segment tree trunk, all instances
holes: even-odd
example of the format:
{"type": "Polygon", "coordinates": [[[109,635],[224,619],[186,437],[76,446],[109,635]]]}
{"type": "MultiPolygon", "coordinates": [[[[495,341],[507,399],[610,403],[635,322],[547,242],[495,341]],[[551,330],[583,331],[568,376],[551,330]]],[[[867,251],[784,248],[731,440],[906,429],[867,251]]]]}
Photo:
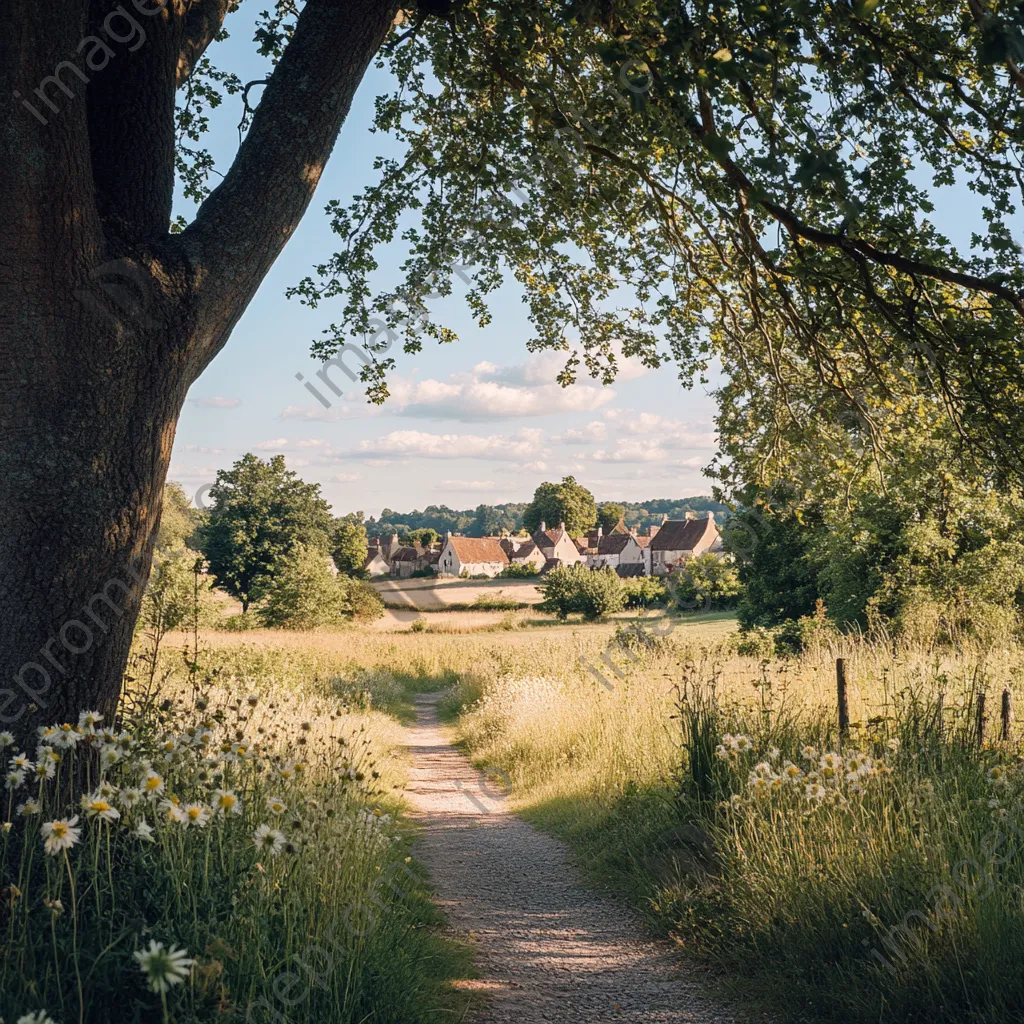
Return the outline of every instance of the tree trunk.
{"type": "Polygon", "coordinates": [[[189,386],[219,351],[308,207],[361,79],[393,23],[397,0],[306,0],[283,56],[275,67],[232,167],[184,233],[169,233],[174,183],[175,93],[219,30],[231,0],[133,0],[129,12],[116,0],[61,0],[58,15],[36,0],[4,0],[0,17],[0,162],[0,558],[0,731],[9,728],[27,745],[39,724],[76,720],[81,710],[98,710],[110,719],[116,703],[149,570],[175,428],[189,386]]]}
{"type": "Polygon", "coordinates": [[[93,273],[79,287],[49,299],[61,315],[43,320],[29,319],[14,338],[9,326],[3,348],[22,357],[0,367],[0,671],[0,726],[25,737],[38,724],[76,720],[81,709],[99,710],[111,721],[149,569],[175,427],[188,385],[187,342],[166,310],[181,308],[157,290],[142,267],[120,260],[93,273]]]}

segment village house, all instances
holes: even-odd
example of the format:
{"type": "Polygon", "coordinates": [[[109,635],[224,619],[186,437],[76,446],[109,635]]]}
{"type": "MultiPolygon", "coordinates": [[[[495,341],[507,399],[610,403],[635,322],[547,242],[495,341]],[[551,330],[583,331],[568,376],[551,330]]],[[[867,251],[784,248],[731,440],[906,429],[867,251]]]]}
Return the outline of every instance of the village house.
{"type": "Polygon", "coordinates": [[[441,550],[436,569],[440,575],[451,576],[459,576],[465,573],[471,576],[484,575],[493,577],[497,575],[511,563],[509,557],[499,538],[472,538],[454,536],[447,538],[441,550]]]}
{"type": "Polygon", "coordinates": [[[500,543],[509,558],[511,564],[515,565],[528,566],[534,571],[539,573],[546,562],[546,558],[531,538],[517,538],[507,537],[501,539],[500,543]]]}
{"type": "Polygon", "coordinates": [[[569,535],[565,528],[565,524],[562,521],[556,529],[548,530],[546,523],[542,521],[537,532],[533,534],[531,539],[546,559],[542,571],[547,571],[560,565],[576,564],[585,561],[576,543],[569,535]]]}
{"type": "Polygon", "coordinates": [[[373,537],[368,544],[367,555],[363,567],[368,576],[372,578],[390,573],[390,563],[384,555],[381,547],[377,539],[373,537]]]}
{"type": "Polygon", "coordinates": [[[723,551],[723,542],[712,512],[708,512],[705,519],[692,518],[689,512],[685,520],[664,522],[643,550],[643,556],[646,575],[666,575],[681,562],[686,559],[709,552],[717,553],[723,551]]]}
{"type": "Polygon", "coordinates": [[[440,555],[440,551],[421,544],[418,540],[413,545],[401,547],[395,552],[391,560],[391,576],[399,578],[407,578],[418,572],[431,569],[436,572],[440,555]]]}
{"type": "Polygon", "coordinates": [[[618,522],[606,535],[600,526],[587,537],[585,542],[576,542],[589,568],[611,567],[616,569],[621,565],[643,565],[643,556],[642,547],[634,533],[627,528],[621,516],[618,522]]]}

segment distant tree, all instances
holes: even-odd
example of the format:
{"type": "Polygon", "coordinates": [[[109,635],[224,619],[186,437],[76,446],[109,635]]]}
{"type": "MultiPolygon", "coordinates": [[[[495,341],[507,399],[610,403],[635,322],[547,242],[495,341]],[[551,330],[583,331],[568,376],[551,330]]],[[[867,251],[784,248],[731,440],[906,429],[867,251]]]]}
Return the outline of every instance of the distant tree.
{"type": "Polygon", "coordinates": [[[678,609],[704,611],[734,607],[742,591],[738,570],[731,556],[722,556],[708,552],[686,560],[670,577],[668,590],[672,596],[672,602],[678,609]]]}
{"type": "Polygon", "coordinates": [[[408,535],[407,539],[410,544],[418,542],[421,546],[430,548],[440,539],[440,535],[435,529],[427,527],[410,531],[408,535]]]}
{"type": "Polygon", "coordinates": [[[500,508],[491,505],[481,504],[476,508],[473,522],[470,531],[472,535],[481,537],[496,536],[507,530],[510,534],[516,529],[517,525],[515,516],[500,508]]]}
{"type": "Polygon", "coordinates": [[[620,520],[624,520],[626,511],[623,505],[611,502],[606,502],[601,505],[598,513],[598,523],[603,529],[605,533],[609,532],[617,525],[620,520]]]}
{"type": "Polygon", "coordinates": [[[199,511],[193,507],[181,484],[170,480],[165,484],[160,526],[155,546],[158,551],[165,552],[187,546],[200,522],[199,511]]]}
{"type": "Polygon", "coordinates": [[[543,521],[550,527],[556,526],[563,521],[571,536],[579,536],[594,528],[597,521],[597,507],[592,493],[570,476],[566,476],[561,483],[543,482],[535,491],[534,498],[523,514],[523,525],[530,533],[534,533],[543,521]]]}
{"type": "Polygon", "coordinates": [[[313,629],[341,623],[351,612],[348,578],[332,572],[328,559],[321,548],[297,544],[285,555],[279,558],[274,576],[266,585],[266,600],[260,611],[260,618],[267,626],[297,629],[313,629]]]}
{"type": "Polygon", "coordinates": [[[281,562],[301,544],[326,554],[333,523],[328,505],[320,495],[320,485],[304,482],[286,468],[283,456],[277,455],[266,463],[250,453],[234,464],[230,470],[218,472],[217,480],[210,492],[211,505],[209,521],[203,531],[203,550],[220,587],[237,598],[246,612],[251,602],[262,597],[281,562]]]}
{"type": "Polygon", "coordinates": [[[557,567],[547,575],[539,587],[544,596],[543,606],[549,610],[555,611],[559,618],[564,619],[571,613],[580,613],[588,622],[622,609],[625,598],[622,582],[615,570],[609,567],[594,570],[580,564],[557,567]]]}
{"type": "Polygon", "coordinates": [[[363,578],[366,574],[364,568],[368,550],[367,530],[363,520],[362,511],[347,514],[336,519],[331,539],[331,555],[339,572],[352,578],[363,578]]]}

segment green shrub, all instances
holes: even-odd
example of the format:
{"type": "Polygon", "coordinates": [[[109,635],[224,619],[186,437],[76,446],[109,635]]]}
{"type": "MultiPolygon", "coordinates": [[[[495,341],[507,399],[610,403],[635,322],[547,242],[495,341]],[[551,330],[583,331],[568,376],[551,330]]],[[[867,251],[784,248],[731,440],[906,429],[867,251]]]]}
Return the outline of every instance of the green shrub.
{"type": "Polygon", "coordinates": [[[334,574],[323,552],[300,545],[284,560],[269,585],[267,598],[260,611],[261,620],[266,626],[298,629],[313,629],[340,623],[351,611],[348,579],[334,574]]]}
{"type": "Polygon", "coordinates": [[[218,624],[220,617],[218,602],[211,592],[212,580],[202,572],[204,565],[201,555],[186,548],[177,548],[168,553],[158,553],[154,558],[153,566],[144,597],[139,622],[141,628],[163,632],[182,628],[196,616],[200,626],[210,626],[218,624]]]}
{"type": "Polygon", "coordinates": [[[428,625],[427,621],[422,615],[412,622],[410,629],[414,632],[426,632],[428,625]]]}
{"type": "Polygon", "coordinates": [[[539,586],[545,598],[543,605],[544,609],[556,612],[559,618],[564,619],[570,614],[579,612],[588,622],[622,609],[624,600],[622,582],[615,571],[609,567],[593,570],[581,564],[574,564],[553,569],[539,586]]]}
{"type": "Polygon", "coordinates": [[[348,589],[348,601],[350,613],[356,620],[365,621],[371,621],[381,618],[384,614],[385,608],[384,603],[376,589],[364,581],[357,579],[346,580],[348,589]]]}
{"type": "Polygon", "coordinates": [[[539,576],[539,571],[534,567],[532,563],[524,564],[510,564],[500,573],[500,577],[512,579],[532,579],[539,576]]]}
{"type": "Polygon", "coordinates": [[[652,576],[646,577],[630,577],[622,580],[622,585],[624,596],[624,606],[628,609],[648,607],[667,603],[668,593],[663,579],[652,576]]]}
{"type": "Polygon", "coordinates": [[[709,552],[686,560],[669,578],[669,587],[674,605],[681,610],[692,610],[705,611],[735,607],[742,591],[738,570],[730,556],[713,554],[709,552]]]}

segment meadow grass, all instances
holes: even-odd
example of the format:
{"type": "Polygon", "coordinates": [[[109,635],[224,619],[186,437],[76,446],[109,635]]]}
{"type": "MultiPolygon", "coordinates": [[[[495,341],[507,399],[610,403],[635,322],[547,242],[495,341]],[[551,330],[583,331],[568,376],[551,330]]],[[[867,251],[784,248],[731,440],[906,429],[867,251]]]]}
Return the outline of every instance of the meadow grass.
{"type": "Polygon", "coordinates": [[[987,722],[989,742],[976,743],[976,694],[986,689],[989,709],[998,708],[1000,692],[1019,689],[1019,651],[896,651],[888,640],[843,639],[788,660],[769,662],[737,656],[735,642],[681,627],[664,639],[623,635],[596,660],[583,637],[538,659],[527,645],[507,649],[500,667],[464,677],[447,699],[450,713],[459,713],[459,732],[476,761],[509,773],[515,803],[528,818],[566,838],[595,882],[618,888],[646,913],[652,925],[717,968],[729,995],[792,1020],[877,1021],[1015,1021],[1024,1005],[1024,979],[1015,966],[1024,947],[1024,786],[1015,731],[1005,744],[997,739],[998,720],[987,722]],[[852,725],[847,741],[838,736],[835,705],[835,657],[847,659],[852,725]]]}
{"type": "Polygon", "coordinates": [[[169,1021],[412,1022],[462,1019],[467,999],[448,982],[471,974],[470,952],[439,936],[440,919],[423,873],[411,858],[411,831],[399,821],[404,774],[399,719],[408,708],[407,686],[430,684],[381,672],[343,671],[348,663],[322,653],[241,643],[235,638],[199,659],[168,650],[154,661],[141,658],[113,729],[89,716],[46,732],[33,752],[3,751],[10,767],[0,842],[0,925],[4,938],[0,966],[0,1019],[43,1013],[60,1022],[169,1021]]]}

